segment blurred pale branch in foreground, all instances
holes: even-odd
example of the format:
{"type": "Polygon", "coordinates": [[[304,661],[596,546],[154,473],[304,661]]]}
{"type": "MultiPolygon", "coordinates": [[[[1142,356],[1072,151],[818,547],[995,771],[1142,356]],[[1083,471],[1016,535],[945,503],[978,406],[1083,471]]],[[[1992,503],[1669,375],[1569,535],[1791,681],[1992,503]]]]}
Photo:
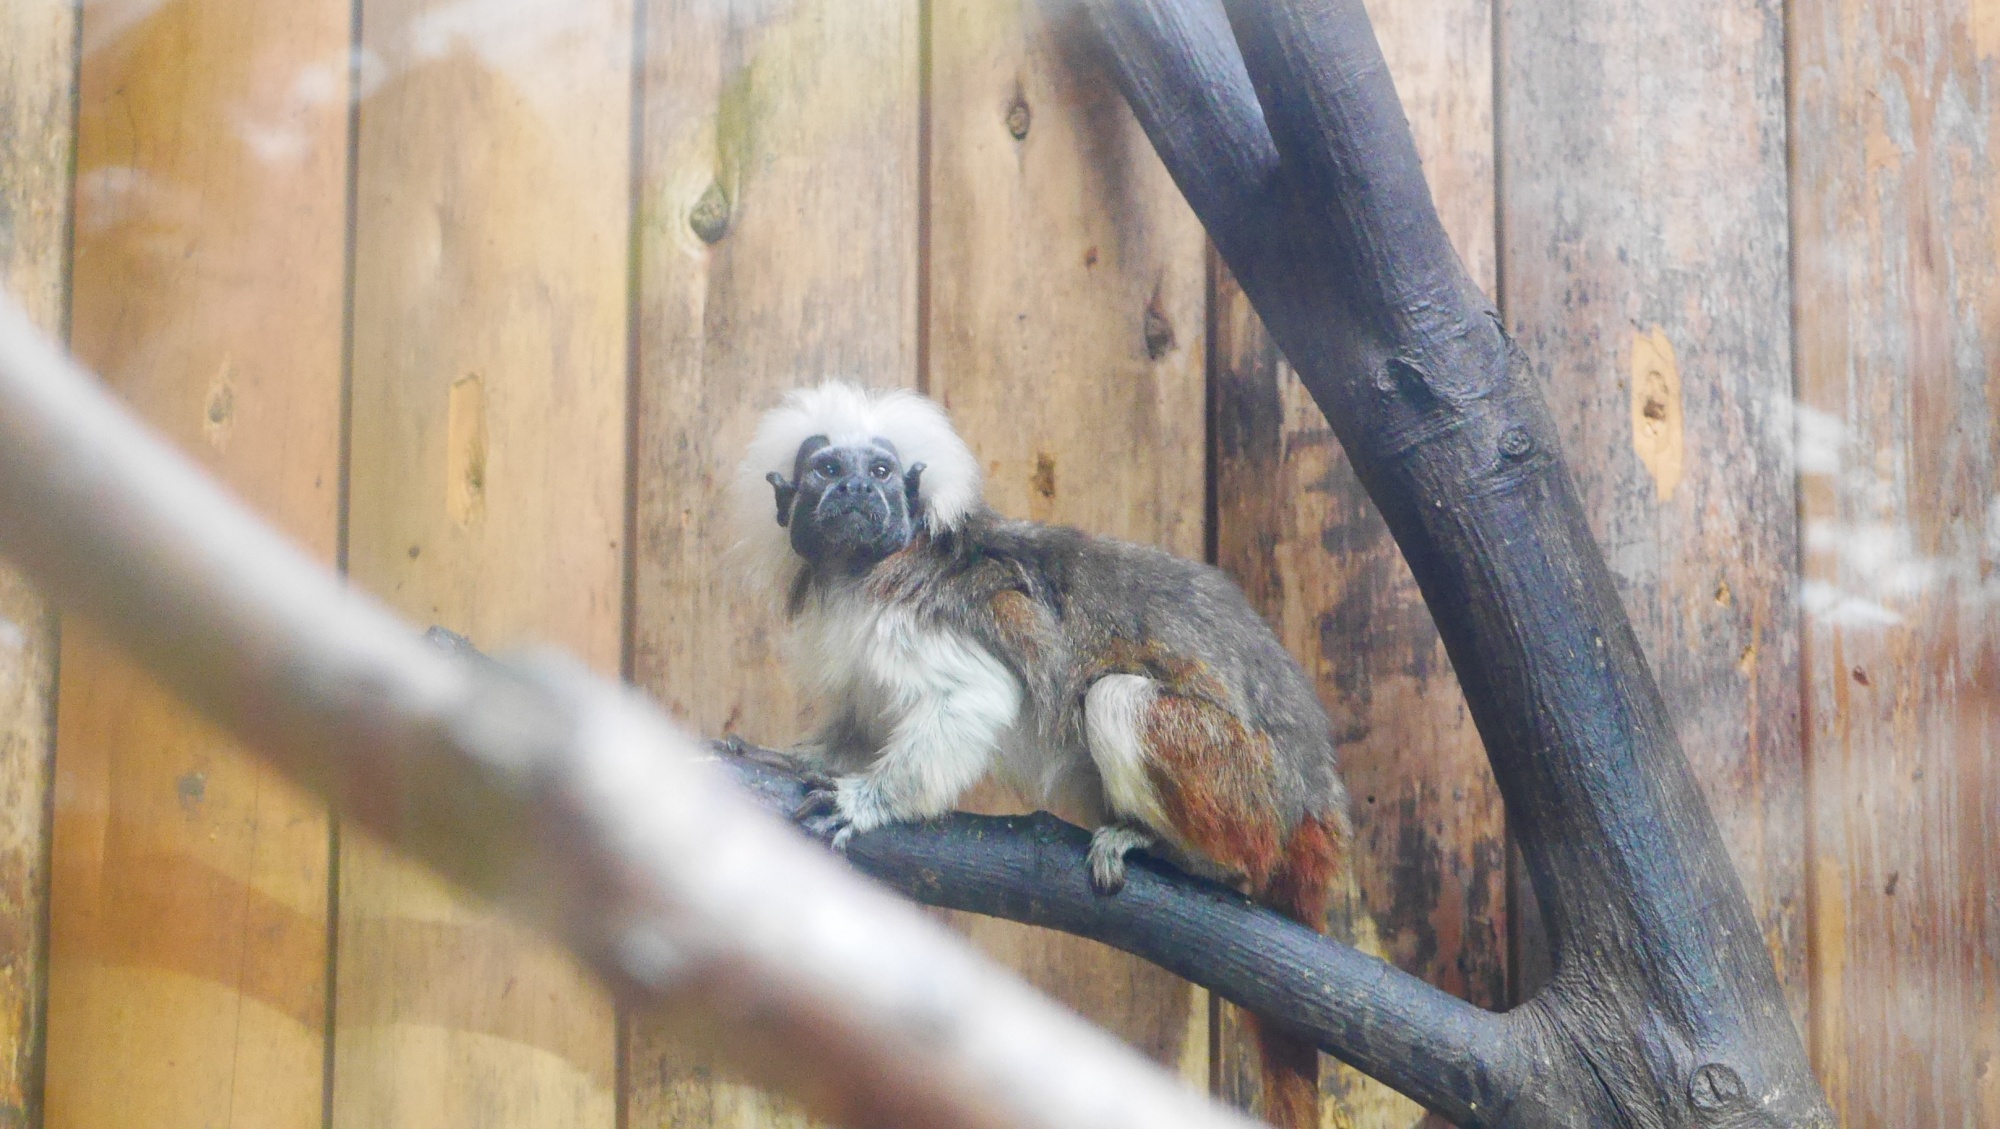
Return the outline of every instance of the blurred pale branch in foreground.
{"type": "Polygon", "coordinates": [[[518,663],[471,663],[448,656],[299,553],[153,436],[33,327],[10,299],[0,298],[0,548],[68,609],[98,621],[164,683],[366,828],[564,941],[629,1001],[670,1013],[683,1036],[712,1041],[745,1077],[795,1096],[814,1112],[848,1125],[1075,1127],[1245,1125],[1100,1033],[1026,989],[906,904],[860,879],[755,807],[702,764],[695,743],[644,702],[555,656],[518,663]]]}

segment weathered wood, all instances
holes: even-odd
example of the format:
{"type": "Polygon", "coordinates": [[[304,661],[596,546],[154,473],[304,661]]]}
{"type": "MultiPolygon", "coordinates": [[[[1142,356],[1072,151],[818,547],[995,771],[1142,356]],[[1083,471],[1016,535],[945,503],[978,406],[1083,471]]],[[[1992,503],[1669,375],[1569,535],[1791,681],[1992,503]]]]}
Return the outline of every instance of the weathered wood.
{"type": "MultiPolygon", "coordinates": [[[[1581,5],[1565,0],[1514,0],[1502,6],[1500,77],[1505,319],[1541,376],[1596,537],[1756,914],[1796,1023],[1805,1022],[1804,805],[1796,603],[1797,522],[1788,404],[1791,388],[1783,37],[1780,7],[1765,0],[1726,0],[1699,8],[1631,0],[1581,5]]],[[[1521,954],[1531,968],[1547,963],[1533,952],[1521,954]]]]}
{"type": "MultiPolygon", "coordinates": [[[[12,570],[0,564],[0,1125],[33,1127],[41,1125],[46,1012],[50,813],[52,804],[56,622],[40,594],[12,570]]],[[[67,3],[45,0],[0,7],[0,106],[0,290],[22,305],[39,328],[66,337],[75,91],[78,61],[76,10],[67,3]]]]}
{"type": "MultiPolygon", "coordinates": [[[[1074,51],[1078,38],[1036,0],[936,0],[932,7],[926,391],[945,405],[983,465],[988,500],[1003,513],[1071,525],[1200,557],[1205,547],[1205,256],[1202,232],[1100,66],[1074,51]]],[[[1042,988],[1206,1088],[1210,1075],[1209,1003],[1181,980],[1096,944],[988,919],[959,919],[976,942],[1042,988]]],[[[1020,810],[1018,801],[989,786],[971,804],[980,810],[1020,810]]]]}
{"type": "Polygon", "coordinates": [[[1334,428],[1420,583],[1485,744],[1550,929],[1556,972],[1551,988],[1523,1007],[1544,1026],[1532,1041],[1545,1069],[1506,1109],[1473,1106],[1465,1095],[1433,1107],[1462,1124],[1694,1124],[1719,1117],[1818,1127],[1830,1123],[1752,912],[1595,545],[1538,386],[1456,255],[1432,206],[1413,142],[1360,0],[1239,0],[1222,9],[1202,0],[1140,8],[1107,1],[1090,5],[1129,100],[1221,251],[1334,428]]]}
{"type": "MultiPolygon", "coordinates": [[[[349,566],[357,582],[414,617],[456,627],[482,642],[551,641],[601,671],[616,672],[622,648],[633,9],[627,0],[549,1],[494,8],[417,0],[367,0],[361,11],[364,45],[384,78],[358,110],[349,566]]],[[[332,1114],[334,1125],[611,1126],[615,1119],[615,1021],[611,1003],[565,955],[490,915],[361,834],[342,834],[332,1114]]]]}
{"type": "Polygon", "coordinates": [[[2000,1125],[2000,909],[1992,870],[2000,854],[2000,620],[1992,577],[2000,535],[2000,390],[1995,384],[2000,279],[1995,266],[2000,203],[1992,171],[2000,146],[2000,15],[1991,4],[1964,0],[1906,7],[1802,2],[1787,6],[1792,67],[1791,112],[1799,405],[1797,461],[1802,477],[1804,639],[1811,797],[1813,1040],[1814,1062],[1847,1126],[2000,1125]]]}
{"type": "MultiPolygon", "coordinates": [[[[74,263],[73,345],[121,396],[325,562],[333,557],[338,517],[342,292],[347,139],[345,101],[349,6],[318,1],[278,8],[235,0],[182,0],[136,17],[92,7],[83,12],[74,263]],[[324,80],[302,95],[302,72],[324,80]]],[[[46,1124],[56,1126],[262,1124],[280,1129],[320,1124],[325,1030],[328,831],[324,808],[170,698],[83,624],[73,622],[63,635],[54,838],[46,1124]]]]}
{"type": "MultiPolygon", "coordinates": [[[[711,732],[744,731],[776,744],[803,735],[805,725],[780,656],[783,627],[767,598],[748,589],[729,560],[728,484],[760,414],[790,389],[833,375],[877,385],[914,386],[917,377],[920,61],[918,6],[908,0],[817,0],[795,5],[732,5],[693,0],[651,0],[645,11],[639,249],[636,522],[632,678],[676,714],[711,732]]],[[[792,1108],[718,1075],[715,1049],[668,1037],[664,1019],[640,1017],[631,1028],[627,1062],[629,1122],[690,1128],[798,1124],[792,1108]]]]}
{"type": "MultiPolygon", "coordinates": [[[[1462,997],[1492,1008],[1506,1003],[1507,924],[1504,816],[1497,790],[1441,642],[1406,565],[1317,406],[1280,355],[1234,278],[1218,264],[1214,295],[1218,557],[1315,676],[1336,727],[1357,830],[1354,887],[1336,904],[1336,935],[1462,997]]],[[[1492,8],[1486,0],[1372,4],[1370,9],[1447,231],[1476,281],[1492,287],[1495,225],[1492,99],[1492,8]]],[[[1344,1065],[1326,1073],[1326,1116],[1354,1126],[1408,1126],[1424,1114],[1407,1100],[1344,1065]]],[[[1224,1088],[1254,1088],[1257,1078],[1255,1049],[1239,1038],[1221,1039],[1224,1088]]]]}

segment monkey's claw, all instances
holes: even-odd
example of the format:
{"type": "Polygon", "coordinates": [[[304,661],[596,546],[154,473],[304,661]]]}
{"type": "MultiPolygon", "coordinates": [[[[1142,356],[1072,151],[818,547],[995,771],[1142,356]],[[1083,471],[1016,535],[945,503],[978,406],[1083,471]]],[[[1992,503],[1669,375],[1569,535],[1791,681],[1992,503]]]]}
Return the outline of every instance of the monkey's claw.
{"type": "Polygon", "coordinates": [[[844,851],[854,832],[850,819],[841,810],[836,779],[812,773],[805,778],[808,788],[805,796],[791,813],[791,820],[814,838],[827,843],[837,851],[844,851]]]}
{"type": "Polygon", "coordinates": [[[838,796],[832,782],[807,778],[808,787],[804,796],[792,811],[790,817],[793,822],[803,824],[813,818],[838,813],[838,796]]]}

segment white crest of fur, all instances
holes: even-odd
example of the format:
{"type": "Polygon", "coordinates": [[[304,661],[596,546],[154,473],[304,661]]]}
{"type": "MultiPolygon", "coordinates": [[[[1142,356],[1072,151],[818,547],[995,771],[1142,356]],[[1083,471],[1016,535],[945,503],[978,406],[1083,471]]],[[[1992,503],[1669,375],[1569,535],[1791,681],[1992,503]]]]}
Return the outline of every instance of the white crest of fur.
{"type": "Polygon", "coordinates": [[[774,495],[765,476],[774,471],[791,479],[799,446],[811,436],[825,435],[835,447],[886,438],[893,445],[905,468],[923,462],[920,491],[926,525],[933,536],[955,527],[978,502],[980,486],[978,463],[938,404],[916,393],[902,389],[872,390],[842,381],[829,381],[814,387],[796,390],[763,417],[734,479],[732,503],[740,539],[739,547],[754,581],[787,587],[801,566],[790,546],[788,529],[777,525],[774,495]]]}

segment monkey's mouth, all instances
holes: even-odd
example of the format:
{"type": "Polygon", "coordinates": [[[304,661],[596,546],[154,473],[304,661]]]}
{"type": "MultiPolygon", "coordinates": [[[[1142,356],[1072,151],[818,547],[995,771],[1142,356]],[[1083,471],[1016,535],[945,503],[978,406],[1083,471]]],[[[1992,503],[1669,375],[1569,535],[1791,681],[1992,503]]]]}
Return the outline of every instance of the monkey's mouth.
{"type": "Polygon", "coordinates": [[[864,492],[835,495],[830,494],[820,500],[814,511],[813,521],[830,535],[836,535],[841,532],[879,530],[888,524],[890,507],[879,491],[871,489],[864,492]]]}
{"type": "Polygon", "coordinates": [[[878,559],[901,548],[908,535],[907,529],[899,529],[892,507],[879,490],[871,489],[865,491],[826,496],[815,508],[812,519],[822,546],[832,555],[852,559],[878,559]]]}

